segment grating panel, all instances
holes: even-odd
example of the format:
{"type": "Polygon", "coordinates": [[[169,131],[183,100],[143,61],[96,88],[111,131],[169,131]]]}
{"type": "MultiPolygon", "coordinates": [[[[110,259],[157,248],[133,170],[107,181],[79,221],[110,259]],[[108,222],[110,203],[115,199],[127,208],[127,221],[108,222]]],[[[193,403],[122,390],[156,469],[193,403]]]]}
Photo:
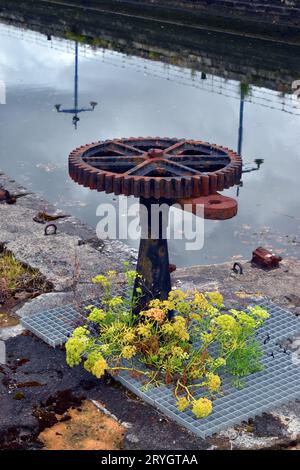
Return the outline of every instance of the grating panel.
{"type": "MultiPolygon", "coordinates": [[[[202,438],[209,436],[235,425],[294,400],[300,397],[300,364],[293,363],[291,352],[280,345],[284,339],[291,338],[300,333],[300,319],[288,311],[265,299],[254,302],[267,309],[270,313],[270,317],[258,333],[257,338],[261,341],[265,353],[262,359],[264,369],[246,378],[246,386],[242,389],[235,388],[232,384],[232,377],[228,375],[223,375],[222,380],[224,395],[214,400],[214,411],[209,417],[200,420],[195,418],[191,411],[179,412],[176,407],[172,389],[164,385],[143,390],[143,386],[139,380],[131,376],[127,371],[123,371],[117,378],[122,384],[145,401],[156,407],[167,416],[185,427],[202,438]]],[[[84,321],[86,313],[82,305],[78,310],[71,306],[64,306],[28,317],[24,317],[21,321],[22,325],[52,346],[63,345],[74,329],[84,321]]],[[[198,398],[206,393],[200,390],[194,395],[198,398]]],[[[98,302],[93,301],[92,304],[99,306],[98,302]]]]}
{"type": "MultiPolygon", "coordinates": [[[[83,305],[78,306],[78,308],[72,305],[66,305],[66,306],[54,308],[34,315],[24,316],[21,320],[21,324],[26,328],[51,346],[54,347],[63,345],[70,336],[75,328],[83,324],[86,319],[87,313],[83,305]]],[[[100,303],[94,300],[86,303],[85,305],[93,305],[96,307],[100,307],[100,303]]]]}

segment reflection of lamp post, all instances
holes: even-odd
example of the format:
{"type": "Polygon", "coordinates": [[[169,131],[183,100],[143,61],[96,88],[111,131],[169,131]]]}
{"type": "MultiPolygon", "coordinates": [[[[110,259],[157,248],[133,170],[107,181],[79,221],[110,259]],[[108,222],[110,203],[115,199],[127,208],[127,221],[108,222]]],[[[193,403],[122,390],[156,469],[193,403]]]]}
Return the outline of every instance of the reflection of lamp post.
{"type": "Polygon", "coordinates": [[[257,166],[256,170],[259,170],[261,166],[264,162],[264,159],[260,159],[258,158],[253,161],[255,162],[257,166]]]}
{"type": "Polygon", "coordinates": [[[67,113],[72,114],[74,115],[72,121],[75,127],[76,130],[77,128],[77,124],[80,119],[79,120],[78,114],[83,112],[94,111],[94,110],[98,103],[93,101],[90,102],[90,108],[84,107],[79,108],[78,105],[78,83],[79,79],[78,68],[78,43],[76,40],[75,45],[75,69],[74,92],[74,108],[70,109],[61,109],[61,104],[54,105],[58,113],[67,113]]]}
{"type": "Polygon", "coordinates": [[[241,88],[240,108],[239,119],[239,125],[238,138],[238,142],[237,151],[240,156],[242,151],[243,135],[243,128],[244,114],[245,94],[243,91],[242,86],[241,88]]]}
{"type": "Polygon", "coordinates": [[[254,162],[256,165],[255,167],[251,167],[247,168],[246,169],[241,172],[243,173],[249,173],[254,171],[258,171],[263,163],[264,163],[264,159],[255,159],[254,162]]]}
{"type": "MultiPolygon", "coordinates": [[[[249,85],[245,83],[240,83],[240,103],[239,122],[238,139],[237,152],[240,156],[242,152],[243,141],[244,121],[244,112],[245,98],[249,93],[249,85]]],[[[258,171],[265,160],[258,158],[253,161],[257,165],[254,167],[250,167],[242,170],[242,173],[248,173],[254,171],[258,171]]],[[[238,186],[237,191],[237,196],[239,196],[239,190],[243,185],[243,181],[241,180],[238,186]]]]}

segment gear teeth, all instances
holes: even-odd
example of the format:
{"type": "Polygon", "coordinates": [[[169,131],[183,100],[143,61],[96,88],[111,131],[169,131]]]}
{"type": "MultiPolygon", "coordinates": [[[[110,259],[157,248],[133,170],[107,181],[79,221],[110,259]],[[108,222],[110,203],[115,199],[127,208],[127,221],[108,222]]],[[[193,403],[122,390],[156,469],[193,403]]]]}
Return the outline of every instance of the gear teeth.
{"type": "Polygon", "coordinates": [[[233,185],[233,181],[232,174],[230,171],[230,170],[225,169],[224,172],[225,179],[224,181],[224,185],[226,189],[228,189],[233,185]]]}
{"type": "Polygon", "coordinates": [[[122,175],[118,175],[114,177],[114,184],[113,182],[114,191],[113,191],[115,195],[119,195],[123,193],[122,192],[123,176],[122,175]]]}
{"type": "Polygon", "coordinates": [[[127,177],[124,177],[123,186],[123,194],[127,196],[129,196],[133,194],[132,189],[132,178],[128,177],[130,176],[125,176],[127,177]]]}
{"type": "Polygon", "coordinates": [[[154,183],[153,195],[155,199],[159,199],[160,197],[160,182],[159,180],[155,180],[154,183]]]}
{"type": "Polygon", "coordinates": [[[162,186],[162,191],[166,199],[170,199],[171,198],[172,190],[171,181],[165,180],[167,179],[162,178],[161,182],[162,186]]]}
{"type": "Polygon", "coordinates": [[[176,180],[175,178],[171,178],[171,180],[169,182],[171,197],[172,198],[176,199],[176,180]]]}
{"type": "Polygon", "coordinates": [[[133,182],[133,195],[138,198],[141,193],[141,178],[137,177],[136,177],[133,182]]]}
{"type": "Polygon", "coordinates": [[[202,175],[204,176],[201,176],[202,189],[201,194],[203,196],[208,196],[209,194],[209,177],[206,175],[202,175]]]}
{"type": "Polygon", "coordinates": [[[147,198],[151,197],[151,180],[150,182],[149,178],[144,178],[143,180],[142,178],[141,191],[142,191],[141,194],[143,194],[144,197],[147,198]]]}
{"type": "Polygon", "coordinates": [[[210,194],[213,194],[217,192],[218,180],[218,178],[216,174],[211,174],[210,177],[210,185],[209,190],[210,194]]]}
{"type": "Polygon", "coordinates": [[[99,191],[100,192],[105,190],[105,173],[103,172],[99,172],[97,178],[97,191],[99,191]]]}

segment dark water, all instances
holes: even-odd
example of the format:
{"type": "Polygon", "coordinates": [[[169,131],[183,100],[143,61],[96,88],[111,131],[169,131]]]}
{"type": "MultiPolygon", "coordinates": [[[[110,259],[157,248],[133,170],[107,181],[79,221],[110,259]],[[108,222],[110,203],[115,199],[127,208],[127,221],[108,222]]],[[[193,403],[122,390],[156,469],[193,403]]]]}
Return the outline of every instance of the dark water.
{"type": "MultiPolygon", "coordinates": [[[[71,149],[92,141],[118,137],[141,136],[164,136],[200,139],[237,149],[241,87],[239,82],[209,75],[203,80],[200,73],[185,69],[135,57],[127,57],[114,51],[94,51],[84,46],[79,47],[79,106],[88,106],[91,100],[99,103],[94,112],[82,113],[76,131],[70,114],[58,114],[53,107],[59,102],[65,107],[72,107],[74,88],[74,42],[54,39],[48,42],[46,37],[30,31],[24,32],[10,26],[0,25],[0,80],[5,80],[7,91],[7,105],[0,105],[0,167],[31,190],[39,192],[64,211],[71,213],[93,226],[97,224],[96,209],[100,201],[118,202],[114,196],[101,194],[78,186],[69,179],[67,168],[67,158],[71,149]]],[[[260,170],[243,174],[243,186],[239,192],[239,214],[234,219],[221,222],[205,221],[205,242],[203,250],[187,253],[183,251],[183,241],[170,241],[171,260],[179,266],[220,262],[242,257],[250,258],[252,250],[260,245],[275,249],[279,253],[300,258],[300,212],[299,208],[300,186],[299,180],[300,170],[300,104],[289,94],[284,97],[278,92],[253,86],[245,102],[244,113],[242,153],[246,169],[255,168],[254,160],[260,158],[265,160],[260,170]]],[[[236,196],[237,188],[233,188],[225,193],[236,196]]]]}

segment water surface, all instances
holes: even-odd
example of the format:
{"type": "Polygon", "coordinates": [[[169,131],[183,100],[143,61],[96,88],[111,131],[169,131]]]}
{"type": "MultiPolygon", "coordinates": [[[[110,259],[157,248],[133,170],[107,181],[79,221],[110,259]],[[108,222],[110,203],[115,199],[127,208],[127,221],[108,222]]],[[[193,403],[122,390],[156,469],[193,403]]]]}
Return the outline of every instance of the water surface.
{"type": "MultiPolygon", "coordinates": [[[[79,106],[88,106],[91,100],[99,103],[94,112],[82,113],[76,130],[72,122],[72,115],[55,112],[54,105],[59,103],[66,108],[74,106],[74,41],[53,38],[49,41],[45,35],[0,24],[0,80],[5,80],[7,91],[7,105],[0,105],[0,167],[29,189],[40,193],[59,208],[78,217],[92,226],[97,225],[96,209],[100,201],[111,201],[117,205],[117,198],[112,195],[100,194],[77,185],[68,177],[67,160],[70,150],[88,142],[119,137],[142,136],[165,136],[198,139],[220,144],[237,150],[239,129],[241,86],[240,82],[209,74],[204,78],[201,72],[123,54],[113,50],[92,49],[83,45],[79,45],[79,106]]],[[[300,257],[300,215],[299,206],[300,186],[299,182],[300,166],[300,104],[290,95],[252,85],[247,91],[244,109],[242,152],[246,170],[255,168],[254,159],[265,160],[259,170],[245,173],[238,197],[239,211],[235,219],[219,222],[205,221],[205,248],[196,252],[183,252],[184,241],[170,241],[170,260],[180,266],[223,262],[231,259],[250,258],[252,250],[260,245],[274,249],[284,256],[300,257]]],[[[238,193],[236,187],[224,193],[234,196],[238,193]]]]}

